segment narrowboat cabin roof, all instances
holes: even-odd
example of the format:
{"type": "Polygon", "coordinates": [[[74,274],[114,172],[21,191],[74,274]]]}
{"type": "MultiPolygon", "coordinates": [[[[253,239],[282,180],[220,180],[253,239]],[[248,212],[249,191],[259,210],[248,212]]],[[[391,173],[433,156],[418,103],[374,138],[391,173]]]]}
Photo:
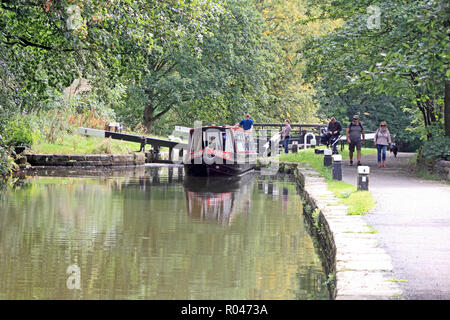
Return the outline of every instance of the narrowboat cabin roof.
{"type": "Polygon", "coordinates": [[[237,126],[224,125],[220,126],[211,125],[207,126],[203,126],[199,128],[192,128],[190,129],[190,133],[196,129],[200,129],[204,130],[209,129],[218,129],[220,130],[231,129],[231,130],[244,132],[246,131],[242,128],[237,126]]]}

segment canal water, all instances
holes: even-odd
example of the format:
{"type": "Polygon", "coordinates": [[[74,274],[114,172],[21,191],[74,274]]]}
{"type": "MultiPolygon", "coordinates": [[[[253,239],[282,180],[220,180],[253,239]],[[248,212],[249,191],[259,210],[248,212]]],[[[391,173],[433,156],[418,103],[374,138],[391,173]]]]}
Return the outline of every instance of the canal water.
{"type": "Polygon", "coordinates": [[[19,186],[0,192],[0,299],[257,299],[329,299],[326,279],[318,253],[309,234],[296,184],[286,176],[261,176],[257,174],[246,174],[241,180],[225,179],[196,179],[184,177],[182,167],[146,167],[107,172],[103,171],[44,171],[28,176],[19,186]]]}

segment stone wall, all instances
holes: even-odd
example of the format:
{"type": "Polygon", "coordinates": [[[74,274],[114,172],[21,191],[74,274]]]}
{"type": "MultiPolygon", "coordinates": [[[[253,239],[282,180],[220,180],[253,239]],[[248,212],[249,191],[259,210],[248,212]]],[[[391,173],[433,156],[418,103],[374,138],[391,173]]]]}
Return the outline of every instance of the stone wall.
{"type": "Polygon", "coordinates": [[[64,166],[73,167],[96,166],[125,166],[144,165],[146,160],[144,153],[134,153],[132,154],[97,154],[81,155],[59,154],[26,154],[25,156],[28,163],[33,166],[64,166]]]}
{"type": "Polygon", "coordinates": [[[380,245],[380,241],[361,215],[347,215],[348,208],[340,202],[328,188],[325,179],[313,170],[305,168],[295,167],[295,174],[298,184],[302,190],[302,196],[309,210],[305,210],[306,217],[313,226],[313,233],[319,241],[321,254],[324,261],[325,271],[328,275],[328,283],[332,299],[378,300],[395,299],[401,298],[402,292],[394,278],[391,258],[380,245]]]}
{"type": "Polygon", "coordinates": [[[443,160],[439,160],[435,162],[434,167],[435,172],[445,179],[450,180],[450,161],[443,160]]]}
{"type": "Polygon", "coordinates": [[[422,150],[419,150],[417,154],[416,166],[417,170],[426,171],[433,174],[437,174],[443,179],[450,180],[450,161],[429,159],[425,158],[423,154],[422,150]]]}

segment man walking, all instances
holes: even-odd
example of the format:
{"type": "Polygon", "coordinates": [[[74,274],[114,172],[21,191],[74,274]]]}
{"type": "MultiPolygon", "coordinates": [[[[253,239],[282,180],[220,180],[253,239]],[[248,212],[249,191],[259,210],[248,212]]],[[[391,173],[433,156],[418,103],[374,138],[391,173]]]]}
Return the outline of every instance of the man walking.
{"type": "Polygon", "coordinates": [[[349,145],[349,158],[350,160],[349,165],[352,166],[353,164],[353,153],[356,146],[357,152],[357,166],[361,165],[360,160],[361,162],[361,148],[365,141],[365,136],[363,127],[359,120],[359,115],[353,115],[353,121],[351,122],[346,130],[346,135],[347,141],[349,145]],[[362,141],[361,139],[362,136],[362,141]]]}

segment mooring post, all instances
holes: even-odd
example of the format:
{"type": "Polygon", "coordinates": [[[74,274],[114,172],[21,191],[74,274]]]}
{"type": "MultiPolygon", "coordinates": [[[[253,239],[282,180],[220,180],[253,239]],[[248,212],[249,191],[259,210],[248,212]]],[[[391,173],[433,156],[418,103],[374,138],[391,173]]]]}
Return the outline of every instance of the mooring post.
{"type": "Polygon", "coordinates": [[[329,149],[325,149],[324,152],[324,166],[326,167],[330,167],[332,164],[332,151],[329,149]]]}
{"type": "Polygon", "coordinates": [[[358,169],[357,186],[357,190],[363,190],[368,191],[369,182],[369,178],[370,168],[367,166],[359,166],[358,169]]]}
{"type": "Polygon", "coordinates": [[[342,156],[340,155],[336,155],[336,154],[332,156],[333,161],[332,172],[332,177],[334,180],[338,180],[341,181],[342,179],[342,156]]]}
{"type": "Polygon", "coordinates": [[[298,141],[292,141],[292,153],[297,153],[298,151],[298,141]]]}

